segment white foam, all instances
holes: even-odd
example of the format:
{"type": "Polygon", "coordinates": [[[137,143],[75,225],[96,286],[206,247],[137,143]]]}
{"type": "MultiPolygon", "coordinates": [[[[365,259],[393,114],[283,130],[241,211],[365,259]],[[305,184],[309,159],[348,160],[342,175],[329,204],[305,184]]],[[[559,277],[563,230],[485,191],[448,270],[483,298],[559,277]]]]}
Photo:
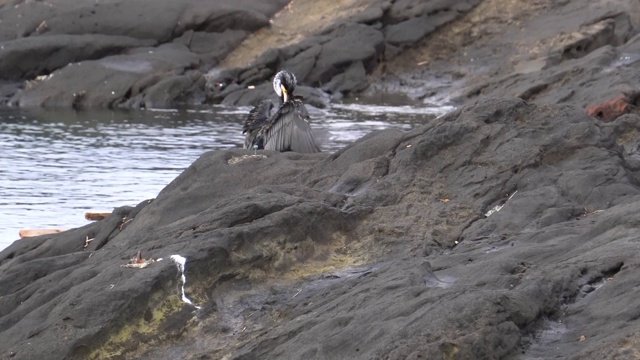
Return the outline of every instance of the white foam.
{"type": "Polygon", "coordinates": [[[371,105],[357,104],[354,103],[350,104],[334,104],[333,107],[341,109],[359,112],[371,115],[393,114],[408,115],[417,115],[421,114],[436,115],[441,115],[449,112],[455,109],[453,106],[441,105],[430,107],[401,106],[371,105]]]}
{"type": "Polygon", "coordinates": [[[181,272],[182,284],[182,300],[186,303],[192,305],[198,309],[201,307],[194,305],[192,301],[186,297],[185,290],[186,279],[185,272],[186,262],[186,258],[179,255],[171,255],[170,258],[175,262],[177,266],[179,271],[181,272]]]}

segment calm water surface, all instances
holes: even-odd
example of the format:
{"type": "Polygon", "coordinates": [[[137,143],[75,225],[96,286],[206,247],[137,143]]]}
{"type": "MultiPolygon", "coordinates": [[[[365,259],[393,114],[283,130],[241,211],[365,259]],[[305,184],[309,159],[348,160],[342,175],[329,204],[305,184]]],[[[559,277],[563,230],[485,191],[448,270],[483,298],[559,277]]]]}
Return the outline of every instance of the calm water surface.
{"type": "MultiPolygon", "coordinates": [[[[143,200],[152,198],[205,151],[239,147],[244,142],[240,127],[250,108],[233,108],[216,107],[204,109],[141,111],[85,111],[81,112],[40,110],[0,109],[0,250],[17,240],[19,229],[61,228],[65,229],[85,225],[84,213],[89,210],[110,211],[115,207],[126,205],[134,206],[143,200]]],[[[396,128],[407,130],[451,109],[441,108],[391,107],[351,104],[336,105],[329,109],[309,109],[313,122],[312,126],[325,151],[334,151],[375,129],[396,128]]]]}

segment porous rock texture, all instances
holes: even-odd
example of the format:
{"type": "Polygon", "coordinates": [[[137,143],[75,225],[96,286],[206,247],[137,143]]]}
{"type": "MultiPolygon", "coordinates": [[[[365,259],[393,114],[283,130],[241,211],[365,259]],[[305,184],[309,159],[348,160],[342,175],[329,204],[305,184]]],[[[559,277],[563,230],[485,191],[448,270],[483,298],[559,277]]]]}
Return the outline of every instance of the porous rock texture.
{"type": "Polygon", "coordinates": [[[152,200],[133,208],[119,208],[105,220],[70,231],[17,241],[0,254],[0,356],[16,359],[58,358],[187,359],[443,359],[583,359],[634,358],[639,352],[638,289],[640,267],[637,255],[640,202],[639,116],[630,113],[606,124],[569,105],[540,106],[517,99],[485,99],[427,123],[407,133],[395,130],[375,131],[334,154],[260,153],[240,149],[206,152],[152,200]],[[177,254],[186,258],[186,295],[195,305],[182,301],[180,272],[169,256],[177,254]],[[139,250],[143,258],[156,260],[144,268],[124,267],[139,250]]]}

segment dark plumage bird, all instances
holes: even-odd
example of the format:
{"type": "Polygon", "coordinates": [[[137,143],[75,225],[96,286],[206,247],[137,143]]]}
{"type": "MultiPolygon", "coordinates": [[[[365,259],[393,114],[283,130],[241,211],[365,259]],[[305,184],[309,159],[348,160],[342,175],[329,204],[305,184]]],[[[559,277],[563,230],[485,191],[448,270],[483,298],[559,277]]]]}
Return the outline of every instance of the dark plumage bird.
{"type": "Polygon", "coordinates": [[[309,116],[301,98],[293,95],[297,81],[293,74],[283,70],[276,74],[273,81],[273,87],[280,100],[280,105],[274,114],[272,114],[273,104],[270,100],[263,100],[250,112],[243,127],[245,138],[244,148],[248,149],[255,148],[284,152],[289,151],[304,153],[311,153],[320,152],[320,149],[316,143],[309,125],[309,116]]]}

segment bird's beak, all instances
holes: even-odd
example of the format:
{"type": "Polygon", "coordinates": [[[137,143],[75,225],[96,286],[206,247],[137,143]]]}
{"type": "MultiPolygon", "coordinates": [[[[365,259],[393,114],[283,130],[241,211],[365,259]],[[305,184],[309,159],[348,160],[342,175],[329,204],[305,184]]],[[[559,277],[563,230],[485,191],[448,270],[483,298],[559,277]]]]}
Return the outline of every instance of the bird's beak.
{"type": "Polygon", "coordinates": [[[284,85],[281,85],[281,89],[283,98],[283,103],[288,101],[288,96],[286,88],[285,89],[284,85]]]}

